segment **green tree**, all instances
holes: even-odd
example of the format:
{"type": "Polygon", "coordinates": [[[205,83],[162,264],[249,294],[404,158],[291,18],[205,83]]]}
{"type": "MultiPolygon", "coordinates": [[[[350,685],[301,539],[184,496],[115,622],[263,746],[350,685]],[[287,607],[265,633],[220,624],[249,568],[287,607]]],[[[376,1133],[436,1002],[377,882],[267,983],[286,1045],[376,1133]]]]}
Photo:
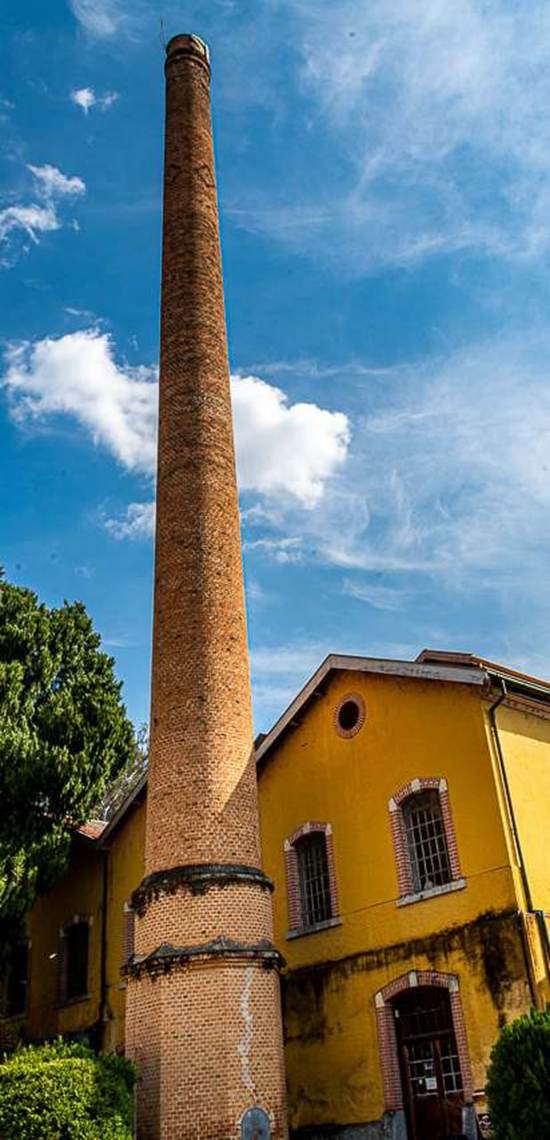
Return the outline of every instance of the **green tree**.
{"type": "Polygon", "coordinates": [[[488,1074],[487,1089],[489,1108],[494,1134],[494,1140],[540,1140],[544,1137],[550,1137],[550,1008],[546,1012],[534,1011],[515,1020],[503,1029],[492,1051],[488,1074]]]}
{"type": "Polygon", "coordinates": [[[121,699],[121,684],[114,678],[113,659],[100,650],[100,640],[82,603],[65,604],[56,609],[39,602],[33,591],[9,583],[0,577],[0,950],[5,950],[36,897],[54,883],[66,865],[72,830],[88,818],[109,784],[134,757],[136,747],[133,730],[121,699]]]}
{"type": "Polygon", "coordinates": [[[133,1133],[133,1089],[135,1081],[135,1069],[129,1061],[112,1053],[96,1055],[83,1045],[58,1042],[44,1046],[28,1046],[17,1051],[0,1063],[0,1137],[4,1140],[91,1140],[131,1140],[133,1133]]]}

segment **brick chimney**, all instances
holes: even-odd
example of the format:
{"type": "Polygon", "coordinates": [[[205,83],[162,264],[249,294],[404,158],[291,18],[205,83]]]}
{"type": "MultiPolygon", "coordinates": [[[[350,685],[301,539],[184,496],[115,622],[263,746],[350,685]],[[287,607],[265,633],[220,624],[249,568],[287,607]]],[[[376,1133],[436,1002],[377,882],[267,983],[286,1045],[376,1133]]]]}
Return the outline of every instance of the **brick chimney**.
{"type": "Polygon", "coordinates": [[[272,945],[271,884],[261,869],[245,611],[210,105],[210,69],[207,45],[193,35],[178,35],[166,47],[166,100],[158,470],[150,760],[146,833],[146,876],[132,898],[136,917],[136,952],[127,969],[127,1053],[139,1064],[138,1140],[221,1140],[286,1136],[278,954],[272,945]]]}

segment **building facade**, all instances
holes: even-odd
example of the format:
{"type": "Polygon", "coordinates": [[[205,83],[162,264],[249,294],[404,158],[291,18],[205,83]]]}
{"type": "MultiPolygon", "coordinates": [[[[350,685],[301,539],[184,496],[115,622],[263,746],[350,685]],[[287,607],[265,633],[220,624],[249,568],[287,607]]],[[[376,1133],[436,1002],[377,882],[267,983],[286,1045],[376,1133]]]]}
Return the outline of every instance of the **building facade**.
{"type": "MultiPolygon", "coordinates": [[[[466,655],[423,653],[415,663],[329,656],[268,735],[257,741],[256,753],[264,872],[274,881],[274,943],[285,959],[283,998],[289,1124],[292,1136],[433,1140],[462,1135],[474,1139],[485,1108],[485,1077],[490,1051],[502,1025],[533,1006],[543,1008],[550,995],[549,968],[550,857],[544,837],[550,816],[550,685],[466,655]]],[[[74,1032],[86,1034],[102,1049],[125,1049],[126,967],[135,952],[135,912],[144,871],[147,786],[145,777],[108,825],[90,824],[75,837],[68,874],[29,915],[29,941],[5,986],[1,1044],[74,1032]]],[[[243,1053],[252,1027],[245,1004],[238,1042],[243,1053]]],[[[252,1085],[256,1079],[253,1058],[248,1071],[252,1085]]]]}

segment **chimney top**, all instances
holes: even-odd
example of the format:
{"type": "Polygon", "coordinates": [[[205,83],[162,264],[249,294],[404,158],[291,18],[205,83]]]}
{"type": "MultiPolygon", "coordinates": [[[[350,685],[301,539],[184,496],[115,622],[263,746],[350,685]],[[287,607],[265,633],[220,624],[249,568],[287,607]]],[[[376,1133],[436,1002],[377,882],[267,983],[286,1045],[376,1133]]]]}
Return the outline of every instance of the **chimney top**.
{"type": "Polygon", "coordinates": [[[170,39],[166,47],[166,65],[175,58],[183,56],[187,56],[195,58],[209,69],[210,63],[210,55],[208,46],[201,38],[194,34],[178,34],[170,39]]]}

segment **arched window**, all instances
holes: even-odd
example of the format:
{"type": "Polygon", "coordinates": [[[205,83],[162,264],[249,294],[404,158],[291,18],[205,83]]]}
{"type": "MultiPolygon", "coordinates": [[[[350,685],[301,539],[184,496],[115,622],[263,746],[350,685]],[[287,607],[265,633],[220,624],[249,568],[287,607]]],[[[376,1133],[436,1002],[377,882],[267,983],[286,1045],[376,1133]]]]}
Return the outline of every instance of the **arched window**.
{"type": "Polygon", "coordinates": [[[289,936],[311,931],[338,921],[338,903],[334,859],[332,829],[330,824],[309,822],[303,825],[285,841],[285,859],[287,875],[289,926],[289,936]]]}
{"type": "Polygon", "coordinates": [[[431,789],[411,796],[405,801],[402,809],[411,869],[413,891],[418,892],[450,882],[452,878],[447,843],[438,790],[431,789]]]}
{"type": "Polygon", "coordinates": [[[390,817],[398,880],[400,904],[447,890],[458,889],[466,885],[461,872],[446,780],[432,777],[413,780],[401,788],[389,801],[390,817]]]}
{"type": "Polygon", "coordinates": [[[298,862],[302,926],[307,927],[323,922],[332,917],[326,838],[323,832],[315,831],[301,837],[295,844],[298,862]]]}

